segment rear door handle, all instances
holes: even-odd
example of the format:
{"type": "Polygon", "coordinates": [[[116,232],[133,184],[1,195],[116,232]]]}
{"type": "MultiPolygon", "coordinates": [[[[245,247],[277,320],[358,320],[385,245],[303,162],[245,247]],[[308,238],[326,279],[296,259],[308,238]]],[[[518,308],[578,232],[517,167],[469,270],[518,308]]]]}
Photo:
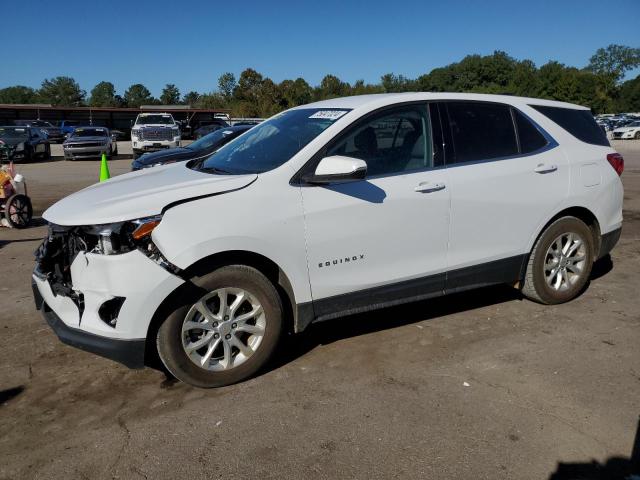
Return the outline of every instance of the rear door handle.
{"type": "Polygon", "coordinates": [[[546,173],[550,173],[554,172],[558,169],[557,165],[552,165],[538,164],[538,165],[534,170],[534,172],[542,174],[546,173]]]}
{"type": "Polygon", "coordinates": [[[421,182],[414,188],[415,192],[424,193],[430,193],[442,190],[446,188],[445,184],[441,183],[421,182]]]}

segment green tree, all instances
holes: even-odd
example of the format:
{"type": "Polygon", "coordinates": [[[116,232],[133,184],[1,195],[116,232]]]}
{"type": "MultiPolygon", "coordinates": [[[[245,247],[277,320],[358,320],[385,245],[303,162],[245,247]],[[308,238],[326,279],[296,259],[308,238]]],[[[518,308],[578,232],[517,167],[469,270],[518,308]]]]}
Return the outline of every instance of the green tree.
{"type": "Polygon", "coordinates": [[[38,100],[36,91],[33,88],[25,86],[18,85],[16,86],[12,86],[0,89],[0,103],[5,104],[26,104],[37,103],[38,100]]]}
{"type": "Polygon", "coordinates": [[[38,93],[40,100],[44,103],[49,103],[56,106],[75,106],[82,105],[84,101],[86,93],[73,78],[64,76],[59,76],[54,78],[44,80],[38,93]]]}
{"type": "Polygon", "coordinates": [[[186,105],[188,105],[195,106],[200,96],[196,91],[191,91],[184,95],[183,100],[182,102],[186,105]]]}
{"type": "Polygon", "coordinates": [[[305,104],[310,102],[312,98],[312,88],[305,80],[299,77],[295,80],[285,80],[280,83],[279,88],[284,101],[283,108],[288,108],[305,104]]]}
{"type": "Polygon", "coordinates": [[[126,90],[124,96],[124,100],[127,106],[135,108],[139,107],[142,105],[146,105],[155,103],[155,100],[152,96],[150,92],[144,85],[140,84],[133,84],[126,90]]]}
{"type": "Polygon", "coordinates": [[[640,48],[634,48],[616,44],[612,44],[604,48],[599,48],[596,52],[590,59],[587,69],[596,74],[605,76],[617,83],[622,80],[626,72],[640,65],[640,48]]]}
{"type": "Polygon", "coordinates": [[[408,79],[402,75],[396,75],[393,73],[387,73],[381,77],[381,82],[382,88],[385,93],[392,93],[410,91],[414,88],[414,82],[408,79]]]}
{"type": "Polygon", "coordinates": [[[227,99],[231,98],[237,85],[235,77],[233,73],[227,72],[219,76],[218,82],[218,88],[221,94],[227,99]]]}
{"type": "Polygon", "coordinates": [[[328,99],[342,96],[348,93],[350,86],[348,83],[343,82],[336,76],[329,74],[322,79],[320,86],[316,90],[316,97],[319,99],[328,99]]]}
{"type": "Polygon", "coordinates": [[[163,89],[161,94],[160,99],[161,104],[166,105],[175,105],[180,103],[180,93],[178,88],[173,84],[167,84],[163,89]]]}
{"type": "Polygon", "coordinates": [[[103,81],[97,84],[91,91],[89,101],[89,106],[102,107],[114,107],[118,105],[117,103],[115,89],[114,85],[111,82],[103,81]]]}
{"type": "Polygon", "coordinates": [[[640,112],[640,74],[636,78],[626,81],[620,85],[619,94],[618,98],[616,102],[617,111],[622,112],[640,112]]]}
{"type": "Polygon", "coordinates": [[[263,80],[263,76],[253,69],[247,67],[241,74],[237,85],[234,90],[234,96],[237,100],[257,104],[259,92],[263,80]]]}

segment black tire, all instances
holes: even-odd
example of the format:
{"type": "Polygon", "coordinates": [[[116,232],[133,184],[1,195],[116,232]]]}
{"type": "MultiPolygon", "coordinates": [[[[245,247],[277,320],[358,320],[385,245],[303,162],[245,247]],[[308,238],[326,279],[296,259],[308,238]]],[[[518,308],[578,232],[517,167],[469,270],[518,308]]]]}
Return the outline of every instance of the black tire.
{"type": "Polygon", "coordinates": [[[4,206],[4,215],[9,224],[12,228],[21,229],[26,228],[31,222],[33,211],[31,202],[28,196],[20,194],[15,194],[7,200],[4,206]]]}
{"type": "Polygon", "coordinates": [[[133,151],[132,155],[132,159],[134,160],[138,159],[141,155],[135,151],[133,151]]]}
{"type": "Polygon", "coordinates": [[[116,141],[115,143],[115,147],[112,153],[113,156],[117,156],[118,154],[118,146],[116,141]]]}
{"type": "Polygon", "coordinates": [[[44,154],[43,155],[43,159],[47,160],[50,159],[51,159],[51,149],[50,145],[46,145],[44,154]]]}
{"type": "Polygon", "coordinates": [[[634,137],[636,140],[640,140],[640,131],[637,131],[634,136],[634,137]]]}
{"type": "MultiPolygon", "coordinates": [[[[536,242],[529,258],[522,289],[523,295],[532,300],[544,304],[558,304],[570,301],[580,294],[588,283],[592,268],[595,254],[593,234],[590,228],[582,221],[576,217],[566,216],[555,221],[545,229],[536,242]],[[565,272],[568,271],[566,279],[558,274],[554,276],[552,271],[557,270],[553,265],[553,254],[549,254],[551,246],[560,238],[560,245],[564,244],[561,236],[571,234],[582,240],[583,247],[579,248],[574,259],[584,256],[584,261],[580,262],[581,268],[579,275],[574,274],[571,267],[564,268],[565,272]],[[557,283],[559,287],[555,288],[546,281],[549,274],[552,278],[552,283],[557,283]]],[[[559,266],[573,264],[566,259],[557,261],[559,266]]]]}
{"type": "Polygon", "coordinates": [[[156,338],[156,345],[160,359],[171,374],[180,380],[196,387],[209,388],[225,386],[242,381],[252,376],[267,364],[277,347],[283,328],[283,310],[280,297],[272,283],[256,269],[242,265],[233,265],[220,268],[211,273],[191,281],[200,288],[200,293],[181,299],[181,304],[176,306],[159,328],[156,338]],[[196,365],[189,357],[183,347],[183,324],[191,308],[203,297],[202,292],[211,292],[223,288],[239,288],[251,293],[261,305],[266,321],[261,343],[243,363],[223,371],[212,371],[196,365]]]}

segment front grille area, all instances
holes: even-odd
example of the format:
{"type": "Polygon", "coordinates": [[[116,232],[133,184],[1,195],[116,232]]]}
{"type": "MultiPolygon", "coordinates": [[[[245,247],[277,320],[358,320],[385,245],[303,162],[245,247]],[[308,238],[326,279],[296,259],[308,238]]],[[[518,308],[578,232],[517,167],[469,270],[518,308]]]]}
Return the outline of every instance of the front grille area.
{"type": "Polygon", "coordinates": [[[622,137],[623,133],[624,132],[614,132],[613,134],[614,138],[617,138],[622,137]]]}
{"type": "Polygon", "coordinates": [[[82,143],[68,144],[68,148],[79,148],[96,147],[100,147],[104,145],[103,143],[99,142],[88,142],[86,143],[82,143]]]}
{"type": "Polygon", "coordinates": [[[174,133],[172,129],[166,128],[151,127],[149,128],[142,128],[140,138],[142,140],[154,141],[159,140],[173,140],[174,133]]]}

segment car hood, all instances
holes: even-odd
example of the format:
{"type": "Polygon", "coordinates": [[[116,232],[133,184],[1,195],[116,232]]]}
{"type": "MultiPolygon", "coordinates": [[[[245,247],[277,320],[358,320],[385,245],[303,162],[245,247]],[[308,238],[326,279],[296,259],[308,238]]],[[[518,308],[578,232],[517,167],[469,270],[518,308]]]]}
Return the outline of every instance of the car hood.
{"type": "Polygon", "coordinates": [[[22,143],[26,143],[28,139],[8,138],[0,138],[1,141],[7,145],[14,146],[22,143]]]}
{"type": "Polygon", "coordinates": [[[179,161],[191,159],[197,157],[200,151],[198,151],[182,147],[162,150],[156,152],[146,153],[134,161],[137,165],[143,166],[147,166],[172,160],[173,161],[179,161]]]}
{"type": "Polygon", "coordinates": [[[87,143],[104,142],[108,141],[109,138],[104,136],[91,136],[89,137],[71,137],[66,140],[65,140],[64,144],[73,143],[87,143]]]}
{"type": "Polygon", "coordinates": [[[634,126],[635,127],[630,127],[626,126],[628,127],[619,127],[612,131],[617,132],[625,133],[624,132],[632,131],[640,129],[640,127],[634,126]]]}
{"type": "Polygon", "coordinates": [[[214,195],[246,187],[257,178],[257,174],[235,175],[216,175],[190,170],[183,162],[130,173],[118,176],[107,181],[90,186],[59,201],[44,212],[43,217],[49,222],[60,225],[69,226],[104,224],[136,219],[160,214],[165,207],[173,203],[200,197],[214,195]]]}

